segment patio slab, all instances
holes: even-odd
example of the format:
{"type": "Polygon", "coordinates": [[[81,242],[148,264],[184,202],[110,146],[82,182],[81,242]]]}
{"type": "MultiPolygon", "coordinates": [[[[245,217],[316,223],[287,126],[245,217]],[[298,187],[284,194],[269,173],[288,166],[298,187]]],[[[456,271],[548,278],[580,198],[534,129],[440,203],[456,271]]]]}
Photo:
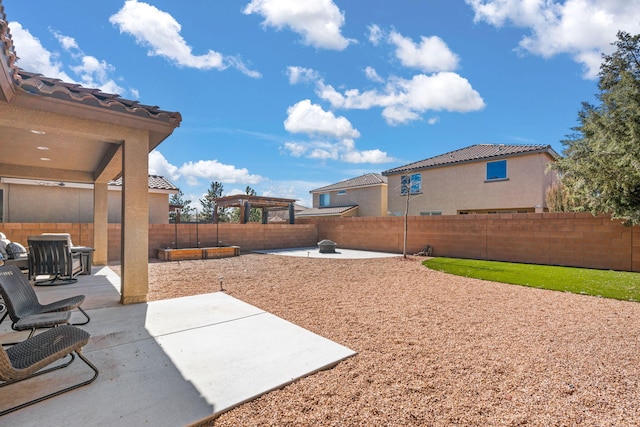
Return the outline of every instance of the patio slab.
{"type": "Polygon", "coordinates": [[[287,248],[283,249],[257,250],[252,252],[267,254],[299,257],[337,259],[365,259],[374,258],[395,257],[402,256],[402,254],[382,252],[358,250],[352,249],[345,249],[338,246],[333,253],[321,253],[318,247],[287,248]]]}
{"type": "MultiPolygon", "coordinates": [[[[92,319],[90,323],[80,327],[91,333],[91,339],[83,353],[100,369],[100,377],[90,385],[4,416],[0,420],[1,425],[41,426],[52,425],[79,426],[145,425],[162,426],[181,426],[192,425],[319,370],[330,367],[355,354],[349,349],[221,292],[126,306],[119,305],[119,277],[108,268],[94,269],[93,276],[81,276],[77,284],[35,289],[43,302],[81,293],[88,296],[84,305],[92,319]]],[[[27,400],[35,393],[44,393],[63,382],[87,378],[92,373],[79,361],[75,361],[70,367],[36,378],[0,389],[0,410],[10,406],[14,402],[27,400]]],[[[9,330],[9,321],[0,324],[0,341],[15,340],[16,333],[9,330]]]]}

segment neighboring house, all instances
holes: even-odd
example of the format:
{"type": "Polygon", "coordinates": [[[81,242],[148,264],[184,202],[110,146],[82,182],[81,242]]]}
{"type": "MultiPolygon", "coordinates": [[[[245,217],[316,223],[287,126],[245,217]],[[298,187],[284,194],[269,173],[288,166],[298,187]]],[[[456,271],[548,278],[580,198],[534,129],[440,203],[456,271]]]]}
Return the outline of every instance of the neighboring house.
{"type": "Polygon", "coordinates": [[[358,177],[346,180],[310,191],[313,198],[313,207],[295,214],[299,218],[314,216],[384,216],[387,212],[387,178],[377,173],[369,173],[358,177]]]}
{"type": "MultiPolygon", "coordinates": [[[[93,223],[93,185],[84,183],[61,182],[42,180],[24,179],[1,177],[0,182],[0,222],[49,223],[93,223]]],[[[149,223],[158,224],[169,222],[169,196],[178,192],[178,188],[162,176],[149,175],[149,223]]],[[[122,189],[122,178],[108,183],[108,223],[121,223],[122,189]]]]}
{"type": "Polygon", "coordinates": [[[478,144],[381,172],[389,179],[388,206],[391,215],[404,215],[407,204],[407,192],[409,192],[409,215],[437,215],[542,212],[547,211],[545,196],[547,189],[557,180],[555,171],[548,168],[559,156],[549,145],[478,144]]]}

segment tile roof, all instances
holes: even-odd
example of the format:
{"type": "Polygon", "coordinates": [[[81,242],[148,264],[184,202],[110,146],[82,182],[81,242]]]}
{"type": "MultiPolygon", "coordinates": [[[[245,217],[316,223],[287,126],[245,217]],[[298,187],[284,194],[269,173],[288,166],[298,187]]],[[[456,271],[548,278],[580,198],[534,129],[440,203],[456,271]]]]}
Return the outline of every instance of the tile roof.
{"type": "Polygon", "coordinates": [[[2,1],[0,0],[0,58],[2,62],[1,66],[6,70],[8,74],[12,76],[13,81],[17,83],[19,79],[17,73],[18,67],[14,64],[17,58],[11,37],[7,19],[2,1]]]}
{"type": "Polygon", "coordinates": [[[347,206],[335,206],[323,208],[312,208],[306,209],[300,212],[295,213],[296,217],[315,216],[341,216],[350,211],[358,208],[358,205],[349,205],[347,206]]]}
{"type": "Polygon", "coordinates": [[[172,112],[160,110],[158,106],[152,106],[141,104],[137,101],[125,99],[116,94],[105,93],[98,89],[92,88],[87,88],[75,83],[71,83],[18,69],[17,73],[19,78],[19,88],[28,93],[81,103],[85,105],[108,109],[112,111],[131,114],[139,117],[156,119],[177,126],[181,123],[181,116],[179,112],[172,112]]]}
{"type": "Polygon", "coordinates": [[[345,180],[341,181],[337,183],[326,186],[310,191],[310,193],[318,192],[323,191],[330,191],[343,189],[363,187],[375,185],[386,184],[387,182],[387,178],[377,173],[369,173],[358,177],[345,180]]]}
{"type": "Polygon", "coordinates": [[[548,145],[526,145],[504,144],[476,144],[471,146],[456,150],[440,155],[384,171],[382,174],[386,175],[433,167],[449,165],[459,163],[505,157],[516,155],[530,154],[546,152],[555,158],[561,157],[548,145]]]}
{"type": "MultiPolygon", "coordinates": [[[[180,190],[176,187],[172,183],[162,176],[156,175],[149,175],[149,189],[166,190],[180,190]]],[[[118,186],[122,186],[122,177],[117,179],[109,182],[109,185],[118,186]]]]}

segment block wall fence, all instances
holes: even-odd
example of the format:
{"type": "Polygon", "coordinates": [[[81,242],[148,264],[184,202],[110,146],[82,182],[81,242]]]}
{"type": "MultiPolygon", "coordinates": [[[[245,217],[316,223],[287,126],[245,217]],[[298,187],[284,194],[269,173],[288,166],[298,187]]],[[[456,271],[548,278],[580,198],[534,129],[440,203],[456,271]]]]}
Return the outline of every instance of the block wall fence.
{"type": "MultiPolygon", "coordinates": [[[[422,250],[429,244],[432,248],[432,255],[466,258],[631,271],[640,271],[640,227],[626,227],[609,216],[593,216],[589,213],[529,213],[523,214],[462,215],[440,216],[418,216],[408,217],[407,236],[407,254],[413,254],[422,250]]],[[[399,253],[403,253],[404,217],[355,217],[351,218],[327,218],[305,219],[304,223],[317,224],[319,239],[329,239],[337,243],[338,247],[399,253]]]]}
{"type": "MultiPolygon", "coordinates": [[[[408,216],[407,253],[412,255],[430,245],[434,256],[443,256],[632,271],[640,272],[640,226],[627,227],[605,215],[595,217],[588,213],[518,214],[434,216],[408,216]]],[[[403,253],[404,217],[351,217],[347,218],[307,218],[298,220],[296,224],[197,224],[149,224],[149,258],[157,258],[157,249],[177,246],[181,248],[215,246],[216,238],[224,245],[240,246],[242,253],[253,250],[316,246],[320,240],[329,239],[337,243],[339,248],[343,248],[403,253]]],[[[9,239],[26,245],[28,236],[49,232],[69,232],[75,245],[93,246],[93,225],[72,223],[2,223],[0,229],[9,239]]],[[[108,235],[109,242],[108,261],[118,261],[120,257],[120,224],[109,224],[108,235]]]]}

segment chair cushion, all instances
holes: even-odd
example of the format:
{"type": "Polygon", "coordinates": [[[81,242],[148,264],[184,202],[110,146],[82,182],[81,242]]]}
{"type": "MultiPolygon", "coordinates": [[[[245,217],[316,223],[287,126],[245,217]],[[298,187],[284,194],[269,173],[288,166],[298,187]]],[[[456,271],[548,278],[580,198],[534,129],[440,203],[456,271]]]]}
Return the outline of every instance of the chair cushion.
{"type": "Polygon", "coordinates": [[[0,253],[6,258],[7,258],[6,245],[12,242],[8,239],[4,238],[0,238],[0,253]]]}
{"type": "Polygon", "coordinates": [[[59,236],[66,237],[68,244],[68,245],[70,248],[74,246],[72,241],[70,233],[43,233],[40,235],[45,236],[59,236]]]}
{"type": "Polygon", "coordinates": [[[20,244],[16,242],[12,242],[8,244],[7,244],[5,249],[7,254],[7,258],[10,259],[16,259],[22,256],[20,255],[22,254],[27,254],[27,252],[25,248],[20,244]]]}

